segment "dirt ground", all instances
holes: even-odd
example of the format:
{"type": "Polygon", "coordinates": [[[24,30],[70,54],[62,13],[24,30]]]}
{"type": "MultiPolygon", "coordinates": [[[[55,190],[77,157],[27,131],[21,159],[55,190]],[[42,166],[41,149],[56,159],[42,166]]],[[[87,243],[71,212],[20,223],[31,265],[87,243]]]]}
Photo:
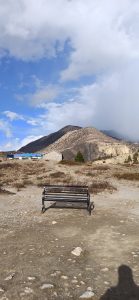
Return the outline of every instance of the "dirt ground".
{"type": "MultiPolygon", "coordinates": [[[[15,193],[12,194],[0,193],[0,300],[14,300],[23,299],[37,300],[56,299],[61,300],[74,299],[85,299],[83,295],[86,291],[89,299],[120,300],[139,299],[138,289],[139,281],[139,235],[138,231],[139,221],[139,182],[123,180],[119,180],[111,176],[111,173],[116,171],[107,169],[101,176],[110,180],[117,190],[109,191],[106,190],[95,195],[91,194],[91,199],[95,204],[95,208],[90,217],[86,209],[65,209],[56,208],[50,209],[41,215],[41,198],[42,188],[31,184],[24,188],[18,189],[9,185],[7,189],[15,193]],[[110,288],[115,286],[115,290],[122,296],[113,296],[109,297],[110,288]],[[128,283],[120,278],[119,267],[126,273],[128,283]],[[72,252],[76,247],[80,247],[82,251],[79,256],[74,255],[72,252]],[[132,285],[129,293],[125,297],[124,293],[131,279],[132,285]]],[[[65,170],[71,174],[73,171],[67,166],[56,166],[56,170],[65,170]]],[[[78,165],[75,170],[77,177],[78,165]]],[[[117,171],[118,167],[113,167],[117,171]]]]}

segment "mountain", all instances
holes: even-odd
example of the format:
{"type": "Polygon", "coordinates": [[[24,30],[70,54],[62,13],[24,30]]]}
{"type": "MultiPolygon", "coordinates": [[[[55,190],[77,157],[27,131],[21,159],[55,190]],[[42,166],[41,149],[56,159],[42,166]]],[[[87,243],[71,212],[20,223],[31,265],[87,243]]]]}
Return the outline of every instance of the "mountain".
{"type": "Polygon", "coordinates": [[[59,139],[52,144],[47,147],[42,149],[42,152],[46,152],[57,151],[62,153],[65,160],[73,160],[78,151],[81,151],[86,161],[91,160],[114,157],[121,155],[128,155],[130,152],[130,147],[124,143],[120,141],[106,135],[100,131],[95,128],[88,127],[86,128],[80,128],[80,129],[68,132],[59,139]]]}
{"type": "Polygon", "coordinates": [[[64,127],[63,128],[56,132],[52,133],[47,136],[45,136],[32,142],[31,142],[28,144],[19,149],[18,151],[28,153],[26,152],[33,153],[38,151],[42,151],[42,149],[47,148],[47,147],[55,142],[68,132],[81,129],[81,128],[82,127],[69,125],[64,127]]]}

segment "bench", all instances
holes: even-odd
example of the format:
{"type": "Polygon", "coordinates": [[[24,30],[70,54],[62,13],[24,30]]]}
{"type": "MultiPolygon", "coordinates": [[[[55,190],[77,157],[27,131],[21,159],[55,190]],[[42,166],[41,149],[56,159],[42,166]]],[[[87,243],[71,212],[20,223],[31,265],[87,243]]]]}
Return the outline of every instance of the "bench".
{"type": "MultiPolygon", "coordinates": [[[[42,212],[43,214],[46,210],[47,209],[51,207],[56,207],[57,202],[58,204],[57,208],[58,206],[64,202],[64,205],[66,202],[66,207],[69,208],[87,208],[88,211],[91,216],[91,210],[94,209],[94,205],[93,201],[91,204],[90,199],[90,195],[87,186],[71,186],[51,185],[47,185],[46,187],[45,185],[42,195],[42,212]],[[45,202],[47,201],[52,203],[46,209],[45,205],[45,202]],[[78,204],[78,206],[76,205],[77,206],[73,205],[74,204],[78,204]],[[79,206],[79,204],[82,204],[82,206],[79,206]]],[[[65,205],[64,206],[60,206],[61,208],[65,207],[65,205]]]]}

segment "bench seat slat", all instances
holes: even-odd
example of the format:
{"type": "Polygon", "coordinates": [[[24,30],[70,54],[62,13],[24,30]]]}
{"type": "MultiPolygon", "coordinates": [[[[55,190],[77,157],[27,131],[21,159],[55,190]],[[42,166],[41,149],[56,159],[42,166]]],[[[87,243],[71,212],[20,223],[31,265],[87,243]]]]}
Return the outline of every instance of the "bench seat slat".
{"type": "Polygon", "coordinates": [[[47,193],[70,193],[81,194],[85,194],[86,193],[87,195],[88,191],[89,190],[79,190],[71,189],[73,190],[69,189],[71,190],[63,189],[65,190],[59,189],[46,189],[44,190],[44,194],[47,193]]]}
{"type": "Polygon", "coordinates": [[[45,201],[54,201],[65,202],[82,202],[87,203],[87,200],[86,199],[82,199],[78,198],[79,199],[64,198],[65,199],[59,198],[54,198],[51,197],[47,198],[47,200],[45,198],[45,201]]]}

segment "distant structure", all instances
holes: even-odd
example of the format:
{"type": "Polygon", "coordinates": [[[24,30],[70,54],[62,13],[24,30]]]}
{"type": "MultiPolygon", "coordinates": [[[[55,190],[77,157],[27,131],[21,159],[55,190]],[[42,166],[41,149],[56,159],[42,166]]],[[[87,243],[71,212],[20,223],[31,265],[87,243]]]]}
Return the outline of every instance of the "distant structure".
{"type": "Polygon", "coordinates": [[[49,152],[45,154],[44,154],[43,158],[47,160],[50,160],[60,162],[63,158],[62,153],[56,151],[52,151],[50,152],[49,152]]]}
{"type": "Polygon", "coordinates": [[[21,160],[26,159],[41,159],[43,156],[43,154],[37,153],[15,153],[13,154],[7,154],[7,158],[10,159],[17,159],[21,160]]]}

